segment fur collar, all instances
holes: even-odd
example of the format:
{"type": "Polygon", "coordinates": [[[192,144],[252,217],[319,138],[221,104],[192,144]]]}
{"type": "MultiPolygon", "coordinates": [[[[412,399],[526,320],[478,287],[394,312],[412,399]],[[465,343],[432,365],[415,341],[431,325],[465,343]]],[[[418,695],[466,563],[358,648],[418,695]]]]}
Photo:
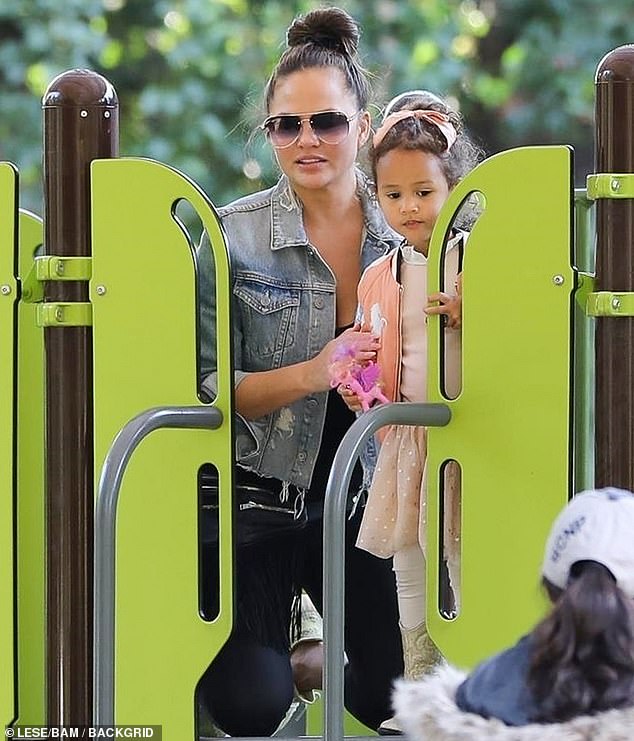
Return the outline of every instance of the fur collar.
{"type": "Polygon", "coordinates": [[[620,710],[612,710],[592,716],[581,716],[571,721],[559,724],[535,724],[519,727],[511,727],[496,719],[487,719],[475,714],[462,712],[456,705],[454,699],[456,689],[465,678],[466,674],[450,666],[443,666],[433,675],[418,681],[397,680],[393,701],[397,719],[411,741],[498,741],[631,741],[634,737],[634,707],[620,710]]]}

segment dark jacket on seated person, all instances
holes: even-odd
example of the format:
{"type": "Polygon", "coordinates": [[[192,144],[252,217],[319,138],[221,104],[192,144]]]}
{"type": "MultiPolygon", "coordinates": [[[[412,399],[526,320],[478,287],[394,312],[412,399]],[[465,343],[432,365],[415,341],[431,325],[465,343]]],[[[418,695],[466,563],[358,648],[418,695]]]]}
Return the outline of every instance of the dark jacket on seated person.
{"type": "Polygon", "coordinates": [[[521,640],[518,645],[484,664],[470,676],[470,681],[464,686],[466,674],[450,666],[445,666],[429,677],[418,681],[398,680],[393,700],[397,719],[410,741],[632,741],[634,737],[634,707],[607,711],[591,715],[579,716],[567,722],[543,724],[533,723],[518,726],[508,725],[497,717],[487,717],[461,709],[456,702],[457,693],[468,696],[472,702],[479,704],[479,713],[486,707],[497,709],[505,696],[510,701],[509,710],[503,713],[518,720],[521,714],[530,712],[531,702],[515,682],[511,682],[512,687],[505,687],[503,673],[506,661],[513,660],[516,652],[520,654],[524,651],[521,640]],[[488,690],[504,693],[497,698],[483,694],[488,690]],[[461,685],[465,689],[460,693],[461,685]]]}
{"type": "Polygon", "coordinates": [[[538,707],[528,685],[527,680],[531,654],[530,648],[531,636],[525,636],[515,646],[496,655],[480,664],[456,690],[456,704],[462,711],[480,714],[485,718],[496,717],[511,726],[521,726],[532,722],[537,717],[538,707]]]}

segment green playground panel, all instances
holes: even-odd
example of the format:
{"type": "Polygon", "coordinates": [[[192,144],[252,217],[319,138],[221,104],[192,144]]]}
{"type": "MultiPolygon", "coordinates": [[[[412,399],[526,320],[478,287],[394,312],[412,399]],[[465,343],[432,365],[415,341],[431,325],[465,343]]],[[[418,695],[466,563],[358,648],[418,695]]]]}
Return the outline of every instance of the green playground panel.
{"type": "MultiPolygon", "coordinates": [[[[566,147],[535,147],[509,151],[485,161],[456,188],[439,216],[430,251],[429,292],[440,289],[442,250],[446,235],[465,200],[472,193],[481,193],[486,206],[472,231],[465,251],[463,284],[463,389],[457,400],[446,399],[441,392],[440,323],[436,318],[429,321],[428,400],[449,403],[453,415],[448,427],[428,428],[428,620],[432,634],[448,660],[466,668],[516,640],[542,614],[545,603],[538,584],[543,545],[551,520],[570,494],[571,312],[575,275],[571,267],[572,218],[571,151],[566,147]],[[462,603],[459,618],[448,622],[438,612],[439,482],[441,467],[446,460],[458,460],[462,469],[462,603]]],[[[321,702],[307,709],[307,731],[312,734],[321,733],[321,702]]],[[[347,715],[346,735],[371,733],[347,715]]]]}
{"type": "MultiPolygon", "coordinates": [[[[18,724],[32,725],[43,724],[46,716],[45,665],[45,551],[44,438],[45,434],[44,369],[44,346],[42,329],[36,325],[36,305],[21,300],[18,305],[18,335],[17,339],[18,371],[17,404],[17,588],[18,724]]],[[[34,257],[43,240],[42,219],[34,214],[21,210],[19,216],[19,250],[18,273],[22,286],[33,265],[34,257]]]]}
{"type": "MultiPolygon", "coordinates": [[[[228,637],[232,623],[231,511],[230,504],[232,457],[231,417],[233,384],[230,363],[229,315],[220,313],[217,328],[219,391],[214,403],[227,420],[219,430],[158,430],[145,439],[131,458],[121,489],[116,536],[115,691],[115,722],[122,724],[161,724],[164,738],[194,738],[194,692],[198,679],[228,637]],[[217,466],[223,485],[221,509],[221,610],[214,623],[204,622],[198,614],[197,537],[197,471],[208,460],[217,466]]],[[[229,306],[230,288],[228,260],[220,228],[211,203],[194,183],[170,167],[149,160],[121,159],[96,161],[92,166],[93,275],[90,286],[93,315],[96,491],[102,463],[118,431],[137,414],[158,406],[190,406],[200,404],[197,394],[195,255],[173,213],[178,201],[188,200],[212,238],[216,271],[216,295],[219,306],[229,306]]]]}
{"type": "MultiPolygon", "coordinates": [[[[323,716],[324,710],[323,703],[324,701],[321,695],[311,704],[306,707],[306,736],[323,736],[323,716]]],[[[346,710],[344,712],[344,733],[346,737],[359,736],[364,737],[378,736],[375,731],[367,727],[346,710]]]]}
{"type": "Polygon", "coordinates": [[[573,465],[574,483],[573,490],[577,492],[593,487],[595,479],[594,463],[594,452],[595,372],[594,365],[595,343],[595,319],[586,315],[586,304],[588,293],[594,289],[593,277],[595,266],[595,215],[592,201],[587,198],[585,189],[575,189],[574,194],[575,215],[575,231],[573,264],[577,272],[577,287],[573,309],[574,327],[574,407],[573,414],[574,446],[573,465]]]}
{"type": "Polygon", "coordinates": [[[571,494],[571,304],[576,279],[571,264],[572,242],[572,151],[566,146],[518,148],[488,158],[456,187],[438,219],[430,249],[429,286],[439,286],[442,243],[458,208],[473,191],[484,195],[485,206],[472,231],[465,250],[463,284],[462,391],[456,400],[446,400],[441,393],[439,363],[439,320],[429,321],[428,401],[448,401],[453,416],[448,427],[428,430],[428,595],[427,618],[432,636],[450,662],[467,667],[514,641],[538,619],[546,606],[538,582],[545,538],[552,519],[571,494]],[[462,469],[461,607],[458,618],[447,621],[438,614],[438,591],[440,471],[445,460],[457,459],[462,469]]]}
{"type": "Polygon", "coordinates": [[[14,677],[15,665],[15,631],[14,614],[16,594],[14,575],[15,554],[14,547],[15,498],[14,485],[14,441],[15,341],[15,309],[17,282],[15,278],[18,233],[17,228],[17,170],[9,163],[0,163],[0,201],[3,205],[5,216],[0,225],[0,325],[3,343],[0,364],[0,387],[3,391],[0,407],[0,467],[1,479],[4,483],[0,498],[0,583],[4,597],[0,605],[0,655],[3,661],[3,670],[0,674],[0,712],[3,726],[10,723],[15,715],[14,677]]]}

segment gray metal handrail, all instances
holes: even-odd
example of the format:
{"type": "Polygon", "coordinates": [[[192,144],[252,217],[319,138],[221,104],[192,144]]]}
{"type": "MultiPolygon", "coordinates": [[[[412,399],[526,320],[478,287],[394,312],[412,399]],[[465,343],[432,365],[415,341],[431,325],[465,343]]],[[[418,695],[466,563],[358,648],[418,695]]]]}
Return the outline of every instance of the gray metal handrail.
{"type": "Polygon", "coordinates": [[[155,430],[168,428],[189,429],[218,429],[224,420],[221,411],[214,407],[163,407],[147,410],[131,420],[119,431],[106,456],[101,473],[96,503],[94,530],[94,648],[93,670],[94,692],[94,724],[99,725],[114,725],[115,605],[115,545],[117,508],[120,489],[127,465],[134,451],[142,440],[155,430]]]}
{"type": "Polygon", "coordinates": [[[451,411],[448,405],[441,403],[413,403],[397,402],[373,408],[355,420],[344,436],[335,455],[325,493],[323,524],[323,546],[324,664],[324,741],[341,741],[344,736],[344,703],[343,699],[344,677],[344,585],[345,563],[345,515],[348,491],[352,473],[360,453],[368,439],[381,427],[392,424],[419,426],[446,426],[451,418],[451,411]]]}

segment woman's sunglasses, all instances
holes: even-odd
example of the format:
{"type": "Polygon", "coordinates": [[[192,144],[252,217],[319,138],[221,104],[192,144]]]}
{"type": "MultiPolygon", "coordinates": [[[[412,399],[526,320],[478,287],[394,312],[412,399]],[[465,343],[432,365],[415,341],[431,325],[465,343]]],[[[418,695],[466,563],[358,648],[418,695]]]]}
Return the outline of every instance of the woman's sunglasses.
{"type": "Polygon", "coordinates": [[[280,149],[287,147],[296,142],[300,135],[303,123],[307,121],[311,129],[321,142],[332,145],[340,144],[348,135],[350,130],[350,122],[356,118],[361,111],[357,112],[351,116],[339,111],[326,111],[304,116],[290,114],[284,115],[270,116],[261,124],[261,128],[265,131],[273,147],[280,149]]]}

